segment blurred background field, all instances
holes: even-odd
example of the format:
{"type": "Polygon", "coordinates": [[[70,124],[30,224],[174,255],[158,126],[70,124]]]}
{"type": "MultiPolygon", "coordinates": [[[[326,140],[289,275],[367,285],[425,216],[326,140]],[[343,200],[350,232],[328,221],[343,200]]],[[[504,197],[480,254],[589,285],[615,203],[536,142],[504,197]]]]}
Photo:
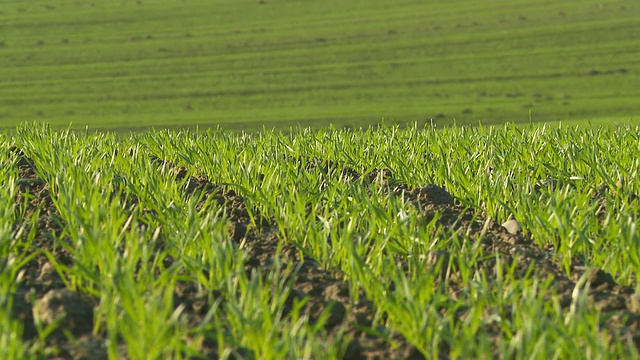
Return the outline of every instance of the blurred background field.
{"type": "Polygon", "coordinates": [[[572,123],[637,123],[640,112],[640,45],[640,2],[629,0],[514,1],[500,0],[429,2],[417,0],[373,0],[361,1],[315,0],[303,1],[281,0],[156,0],[124,1],[33,0],[28,2],[13,0],[0,4],[0,127],[12,127],[24,121],[43,120],[57,127],[67,126],[118,129],[223,125],[227,129],[252,129],[297,126],[367,126],[381,121],[404,123],[434,121],[437,125],[486,123],[566,121],[572,123]]]}

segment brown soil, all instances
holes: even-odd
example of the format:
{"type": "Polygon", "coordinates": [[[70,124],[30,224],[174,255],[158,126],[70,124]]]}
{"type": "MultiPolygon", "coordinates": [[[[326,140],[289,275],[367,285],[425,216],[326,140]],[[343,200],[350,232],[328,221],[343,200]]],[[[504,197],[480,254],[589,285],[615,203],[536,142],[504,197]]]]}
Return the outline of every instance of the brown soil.
{"type": "MultiPolygon", "coordinates": [[[[248,273],[265,275],[271,271],[278,271],[274,265],[278,256],[281,263],[292,264],[295,271],[284,275],[291,276],[292,290],[285,311],[290,311],[296,298],[308,300],[302,311],[312,322],[318,320],[325,310],[330,314],[323,326],[328,336],[339,337],[346,348],[345,359],[423,359],[423,355],[401,335],[378,328],[376,332],[362,330],[372,327],[376,308],[361,288],[356,303],[343,274],[336,270],[326,270],[310,257],[300,258],[301,250],[292,244],[281,244],[278,238],[279,230],[272,219],[255,214],[252,221],[243,197],[231,189],[215,185],[202,176],[190,176],[185,168],[173,167],[176,181],[186,181],[185,197],[197,193],[224,206],[230,223],[228,236],[249,255],[244,267],[248,273]],[[387,334],[397,346],[391,347],[387,334]]],[[[429,222],[438,214],[438,223],[445,228],[469,234],[471,239],[477,238],[483,254],[497,254],[504,264],[515,264],[516,276],[553,277],[553,285],[547,296],[558,296],[562,307],[569,307],[577,280],[584,272],[589,285],[589,304],[610,316],[603,316],[603,326],[615,333],[627,334],[640,346],[640,299],[631,288],[618,285],[610,275],[598,268],[587,268],[576,262],[572,272],[575,276],[568,278],[550,250],[538,248],[525,234],[512,235],[496,223],[489,222],[486,228],[484,218],[463,207],[445,190],[433,184],[418,188],[408,188],[387,170],[377,170],[364,174],[348,167],[312,159],[306,162],[295,159],[306,170],[323,169],[325,173],[335,170],[343,181],[359,181],[386,186],[393,196],[401,197],[419,210],[424,221],[429,222]],[[533,274],[528,273],[533,263],[533,274]]],[[[35,324],[35,316],[45,325],[63,317],[62,326],[47,338],[47,345],[58,350],[58,358],[91,359],[107,358],[104,334],[93,334],[93,312],[98,303],[97,299],[66,290],[65,283],[44,254],[48,251],[60,264],[71,265],[74,259],[64,248],[55,245],[55,237],[64,226],[50,197],[48,185],[38,176],[32,163],[18,150],[13,151],[19,158],[20,194],[15,200],[18,209],[24,209],[24,224],[28,230],[31,215],[38,211],[36,238],[27,252],[37,254],[24,268],[23,279],[13,297],[12,316],[24,325],[24,340],[32,340],[38,336],[35,324]],[[73,335],[74,341],[64,334],[63,329],[73,335]]],[[[200,326],[212,302],[199,292],[195,283],[183,281],[178,283],[174,295],[175,307],[184,306],[183,316],[190,327],[200,326]]],[[[426,255],[426,264],[430,269],[439,265],[450,268],[449,274],[439,279],[449,285],[452,298],[465,289],[456,280],[456,256],[443,249],[426,255]]],[[[489,276],[495,276],[496,256],[484,256],[474,266],[489,276]]],[[[206,358],[217,358],[217,347],[213,339],[199,345],[206,358]]],[[[500,329],[487,320],[486,331],[500,338],[500,329]]],[[[237,349],[236,358],[254,358],[248,349],[237,349]]],[[[409,268],[406,259],[397,258],[399,268],[409,268]]],[[[467,315],[461,310],[458,315],[461,319],[467,315]]]]}

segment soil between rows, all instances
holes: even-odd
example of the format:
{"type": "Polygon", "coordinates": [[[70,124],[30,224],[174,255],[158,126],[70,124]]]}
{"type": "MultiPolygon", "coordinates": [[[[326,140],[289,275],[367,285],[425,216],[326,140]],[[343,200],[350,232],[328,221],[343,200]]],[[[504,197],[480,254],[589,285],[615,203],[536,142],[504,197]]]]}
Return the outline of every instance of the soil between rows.
{"type": "MultiPolygon", "coordinates": [[[[294,244],[280,244],[279,230],[272,220],[258,214],[252,223],[243,198],[231,189],[213,184],[201,176],[190,176],[186,169],[174,166],[176,181],[188,180],[185,195],[201,192],[227,208],[230,225],[229,237],[249,255],[245,267],[247,271],[265,274],[272,270],[276,257],[295,267],[290,304],[296,298],[308,300],[302,311],[314,322],[327,309],[331,309],[324,328],[329,336],[339,336],[339,329],[347,329],[345,341],[347,359],[419,359],[425,357],[399,333],[389,335],[397,347],[392,347],[386,338],[361,329],[371,327],[376,308],[361,289],[358,303],[353,303],[348,285],[339,271],[327,271],[310,257],[300,258],[300,250],[294,244]]],[[[509,234],[503,227],[490,221],[487,227],[483,218],[457,204],[452,196],[435,184],[413,189],[406,187],[386,169],[364,174],[347,167],[341,168],[345,181],[378,182],[388,184],[389,191],[420,209],[423,218],[428,221],[438,214],[438,223],[444,227],[469,231],[470,238],[478,238],[483,254],[498,254],[503,264],[515,264],[516,276],[525,277],[533,263],[533,276],[544,278],[553,276],[552,291],[563,307],[569,307],[577,279],[585,272],[590,286],[588,304],[608,315],[602,326],[614,332],[630,336],[640,348],[640,300],[630,288],[618,285],[611,276],[602,270],[575,266],[572,278],[568,278],[555,261],[550,251],[538,247],[524,234],[509,234]]],[[[48,251],[60,264],[71,265],[74,259],[63,247],[55,246],[54,238],[64,226],[52,201],[48,185],[37,176],[32,162],[17,152],[21,194],[16,199],[16,209],[26,205],[24,221],[27,226],[32,213],[39,211],[36,237],[29,252],[39,252],[24,268],[24,276],[13,298],[12,316],[24,325],[23,339],[32,340],[37,336],[34,320],[34,313],[47,322],[61,315],[66,316],[62,326],[47,339],[47,345],[60,351],[55,355],[61,358],[92,359],[106,358],[104,334],[92,334],[94,308],[99,304],[96,299],[66,290],[65,283],[44,254],[48,251]],[[62,329],[69,331],[76,340],[69,340],[62,329]]],[[[183,316],[191,327],[199,325],[211,304],[199,293],[194,283],[180,282],[174,293],[175,306],[184,306],[183,316]]],[[[427,254],[433,269],[439,261],[455,264],[455,257],[445,250],[427,254]]],[[[478,262],[477,267],[487,269],[486,274],[495,274],[496,257],[484,257],[478,262]]],[[[204,342],[200,347],[206,358],[217,358],[215,342],[204,342]]],[[[499,338],[500,330],[487,319],[485,330],[499,338]]],[[[238,349],[236,356],[240,358],[253,358],[253,354],[245,349],[238,349]]],[[[450,281],[452,298],[463,289],[454,281],[450,281]]],[[[336,167],[332,163],[313,160],[311,166],[336,167]]],[[[407,268],[406,259],[398,258],[398,267],[407,268]]],[[[442,343],[442,348],[446,353],[447,345],[442,343]]],[[[123,357],[127,350],[121,345],[123,357]]],[[[463,318],[467,314],[460,312],[459,317],[463,318]]]]}

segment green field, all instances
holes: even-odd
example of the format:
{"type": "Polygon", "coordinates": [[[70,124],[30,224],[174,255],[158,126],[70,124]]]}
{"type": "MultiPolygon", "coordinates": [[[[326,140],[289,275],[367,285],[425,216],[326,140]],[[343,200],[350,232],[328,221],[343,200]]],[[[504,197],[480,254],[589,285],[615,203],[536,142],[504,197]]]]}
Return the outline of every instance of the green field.
{"type": "Polygon", "coordinates": [[[637,123],[640,112],[640,45],[640,3],[634,0],[508,1],[455,0],[444,2],[409,0],[338,1],[334,0],[232,0],[142,0],[138,1],[4,0],[0,6],[0,125],[10,127],[23,121],[42,120],[54,125],[113,129],[221,124],[227,129],[272,127],[342,125],[365,126],[386,119],[388,123],[424,122],[431,119],[440,125],[449,124],[545,121],[615,121],[637,123]]]}
{"type": "Polygon", "coordinates": [[[446,127],[385,127],[364,131],[333,130],[244,133],[224,131],[156,131],[128,134],[59,131],[37,122],[0,134],[0,359],[452,359],[503,358],[508,359],[637,358],[640,345],[640,242],[638,223],[640,212],[640,127],[599,128],[555,126],[446,127]],[[500,225],[512,218],[522,229],[509,231],[500,225]]]}

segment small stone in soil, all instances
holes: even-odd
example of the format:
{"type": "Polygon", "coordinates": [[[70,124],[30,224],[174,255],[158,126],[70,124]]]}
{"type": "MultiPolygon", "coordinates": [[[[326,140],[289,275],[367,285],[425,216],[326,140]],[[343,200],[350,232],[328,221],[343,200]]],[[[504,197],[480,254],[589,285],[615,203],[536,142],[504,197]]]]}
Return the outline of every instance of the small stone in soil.
{"type": "Polygon", "coordinates": [[[505,222],[500,226],[504,227],[510,234],[516,235],[522,233],[522,229],[520,223],[516,220],[514,219],[510,219],[505,222]]]}

